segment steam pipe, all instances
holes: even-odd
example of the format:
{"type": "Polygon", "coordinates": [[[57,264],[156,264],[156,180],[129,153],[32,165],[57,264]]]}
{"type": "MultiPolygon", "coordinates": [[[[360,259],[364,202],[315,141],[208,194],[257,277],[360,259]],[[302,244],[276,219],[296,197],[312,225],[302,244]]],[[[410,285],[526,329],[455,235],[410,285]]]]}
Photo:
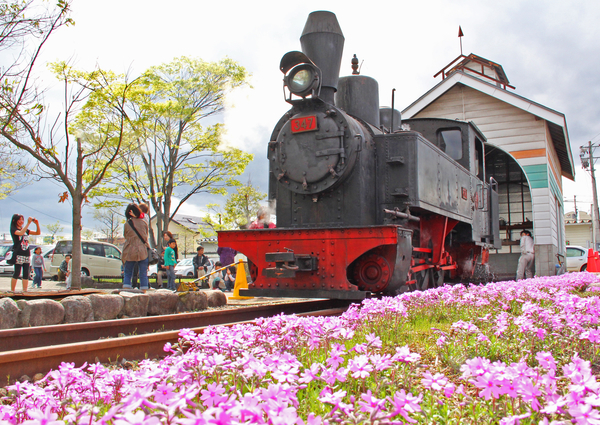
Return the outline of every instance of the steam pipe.
{"type": "Polygon", "coordinates": [[[392,210],[384,209],[384,212],[392,215],[398,218],[409,219],[407,220],[413,221],[420,222],[420,218],[407,213],[403,213],[399,211],[395,210],[392,210]]]}

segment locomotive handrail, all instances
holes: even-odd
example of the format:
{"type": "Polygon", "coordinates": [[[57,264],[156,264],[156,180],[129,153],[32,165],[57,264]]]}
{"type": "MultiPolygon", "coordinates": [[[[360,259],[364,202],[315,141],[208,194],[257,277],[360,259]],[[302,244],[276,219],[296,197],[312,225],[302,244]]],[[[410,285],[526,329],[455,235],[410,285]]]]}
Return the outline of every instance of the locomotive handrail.
{"type": "Polygon", "coordinates": [[[392,210],[384,209],[384,212],[395,216],[395,217],[407,219],[413,221],[419,222],[420,218],[416,216],[414,216],[408,213],[403,213],[397,210],[398,209],[392,210]]]}
{"type": "Polygon", "coordinates": [[[496,192],[498,192],[498,182],[493,178],[495,177],[490,177],[490,183],[489,183],[496,192]]]}
{"type": "Polygon", "coordinates": [[[484,193],[486,197],[483,207],[481,208],[483,212],[488,212],[490,211],[489,206],[489,199],[490,195],[489,190],[492,190],[498,192],[498,182],[492,177],[490,177],[490,181],[488,187],[490,189],[485,191],[482,190],[482,198],[484,193]]]}

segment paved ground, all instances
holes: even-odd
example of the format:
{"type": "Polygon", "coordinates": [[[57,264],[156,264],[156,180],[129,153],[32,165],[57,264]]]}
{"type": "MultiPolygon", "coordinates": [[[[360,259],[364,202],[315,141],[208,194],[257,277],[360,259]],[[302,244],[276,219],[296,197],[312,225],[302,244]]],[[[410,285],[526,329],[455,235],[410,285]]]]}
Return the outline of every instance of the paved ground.
{"type": "MultiPolygon", "coordinates": [[[[42,280],[42,289],[32,288],[32,281],[29,280],[28,291],[37,292],[45,292],[55,290],[65,290],[66,288],[65,282],[60,282],[48,280],[42,280]]],[[[11,277],[1,276],[0,279],[0,292],[6,292],[11,290],[11,277]]],[[[17,281],[16,291],[23,291],[21,280],[17,281]]]]}
{"type": "MultiPolygon", "coordinates": [[[[48,292],[53,292],[66,291],[66,287],[65,282],[60,282],[49,280],[43,280],[41,289],[31,287],[33,281],[29,281],[28,290],[27,289],[28,294],[34,294],[39,291],[39,297],[49,296],[48,292]]],[[[239,299],[232,299],[233,292],[224,292],[228,299],[227,304],[234,306],[242,306],[260,304],[267,302],[289,302],[289,299],[275,299],[259,297],[257,298],[251,297],[239,299]]],[[[0,293],[11,291],[10,277],[0,276],[0,293]]],[[[110,293],[115,289],[90,289],[86,291],[84,287],[84,292],[99,291],[110,293]]],[[[16,291],[17,295],[22,289],[22,285],[21,280],[17,281],[16,291]]],[[[74,295],[85,295],[85,293],[75,293],[74,295]]],[[[208,291],[208,289],[200,289],[203,291],[208,291]]]]}

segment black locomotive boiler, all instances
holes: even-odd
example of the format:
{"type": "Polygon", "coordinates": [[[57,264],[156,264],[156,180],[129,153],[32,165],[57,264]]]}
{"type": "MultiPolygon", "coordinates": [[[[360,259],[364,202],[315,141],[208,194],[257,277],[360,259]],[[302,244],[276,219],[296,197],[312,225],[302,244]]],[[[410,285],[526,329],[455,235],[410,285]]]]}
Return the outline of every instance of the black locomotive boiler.
{"type": "Polygon", "coordinates": [[[269,175],[269,201],[276,211],[277,229],[219,231],[219,245],[231,247],[246,255],[251,265],[251,282],[246,295],[359,299],[370,293],[393,295],[408,289],[425,289],[453,279],[471,279],[476,270],[487,263],[489,248],[500,248],[497,184],[485,182],[484,137],[472,123],[440,119],[412,119],[401,122],[397,110],[379,108],[378,83],[373,79],[356,73],[358,60],[353,59],[354,75],[339,78],[344,38],[335,15],[330,12],[319,11],[310,14],[301,37],[302,52],[292,51],[282,57],[280,68],[284,75],[284,91],[291,108],[278,122],[268,143],[269,175]]]}

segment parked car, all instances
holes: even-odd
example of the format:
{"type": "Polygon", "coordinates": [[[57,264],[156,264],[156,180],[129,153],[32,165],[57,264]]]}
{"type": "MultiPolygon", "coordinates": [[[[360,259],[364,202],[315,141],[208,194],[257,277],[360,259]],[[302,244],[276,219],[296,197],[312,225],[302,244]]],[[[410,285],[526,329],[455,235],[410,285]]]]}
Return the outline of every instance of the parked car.
{"type": "Polygon", "coordinates": [[[153,264],[155,265],[149,265],[148,270],[148,277],[155,278],[157,277],[157,264],[153,264]]]}
{"type": "MultiPolygon", "coordinates": [[[[122,264],[121,257],[121,251],[115,246],[109,243],[93,241],[82,241],[81,272],[82,276],[121,276],[121,268],[122,264]]],[[[51,267],[51,272],[53,276],[57,276],[59,267],[64,259],[66,254],[72,254],[72,240],[62,240],[57,243],[52,256],[51,267]]]]}
{"type": "Polygon", "coordinates": [[[51,269],[52,255],[54,251],[54,246],[45,246],[47,247],[42,247],[42,256],[44,260],[44,263],[46,271],[43,274],[43,279],[51,279],[55,276],[52,273],[51,269]]]}
{"type": "MultiPolygon", "coordinates": [[[[12,275],[14,271],[14,265],[11,265],[6,262],[6,259],[12,251],[13,244],[9,245],[0,245],[0,259],[1,257],[0,266],[0,274],[8,274],[12,275]]],[[[30,254],[33,255],[34,250],[40,245],[35,245],[31,244],[30,247],[30,254]]],[[[32,280],[34,275],[33,267],[30,267],[30,280],[32,280]]],[[[42,252],[44,252],[44,247],[42,247],[42,252]]]]}
{"type": "Polygon", "coordinates": [[[0,274],[8,273],[12,274],[14,269],[13,270],[13,266],[7,264],[5,258],[7,255],[12,249],[13,245],[11,244],[2,244],[4,245],[0,245],[0,274]]]}
{"type": "MultiPolygon", "coordinates": [[[[185,259],[181,259],[175,267],[175,274],[178,276],[193,277],[194,273],[193,258],[189,258],[185,259]]],[[[208,268],[208,272],[212,271],[214,267],[214,261],[209,258],[210,264],[208,268]]]]}
{"type": "Polygon", "coordinates": [[[572,246],[570,245],[566,247],[566,255],[567,271],[586,271],[587,269],[588,249],[580,246],[572,246]]]}
{"type": "MultiPolygon", "coordinates": [[[[0,274],[8,274],[12,275],[14,270],[14,266],[7,263],[5,259],[12,250],[12,245],[0,245],[0,274]]],[[[49,279],[53,277],[50,271],[50,256],[55,246],[45,245],[41,246],[42,250],[42,256],[44,257],[44,261],[46,269],[46,271],[43,275],[43,279],[49,279]]],[[[30,268],[30,280],[33,280],[34,275],[34,271],[32,265],[30,268]]],[[[34,251],[38,246],[37,245],[30,245],[30,250],[32,256],[34,251]]],[[[32,262],[30,259],[30,265],[32,262]]]]}
{"type": "Polygon", "coordinates": [[[8,252],[12,250],[13,244],[3,244],[1,245],[0,246],[0,260],[4,260],[8,252]]]}
{"type": "Polygon", "coordinates": [[[186,258],[188,259],[183,259],[176,264],[175,269],[175,274],[177,275],[189,277],[193,277],[194,276],[194,272],[193,259],[191,258],[186,258]]]}

